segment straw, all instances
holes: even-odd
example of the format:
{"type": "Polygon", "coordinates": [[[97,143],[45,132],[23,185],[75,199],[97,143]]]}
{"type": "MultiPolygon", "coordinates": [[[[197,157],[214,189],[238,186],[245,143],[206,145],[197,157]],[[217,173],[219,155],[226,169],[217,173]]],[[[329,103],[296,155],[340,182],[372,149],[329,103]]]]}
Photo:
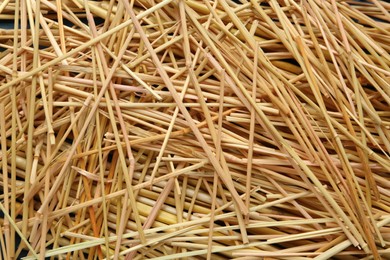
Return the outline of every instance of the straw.
{"type": "Polygon", "coordinates": [[[11,19],[15,28],[0,28],[0,163],[0,259],[44,259],[48,257],[63,259],[301,259],[305,258],[328,259],[349,257],[359,259],[386,259],[389,255],[390,178],[390,106],[389,4],[384,1],[256,1],[221,1],[163,0],[101,1],[81,0],[49,1],[15,1],[0,2],[0,26],[11,19]]]}

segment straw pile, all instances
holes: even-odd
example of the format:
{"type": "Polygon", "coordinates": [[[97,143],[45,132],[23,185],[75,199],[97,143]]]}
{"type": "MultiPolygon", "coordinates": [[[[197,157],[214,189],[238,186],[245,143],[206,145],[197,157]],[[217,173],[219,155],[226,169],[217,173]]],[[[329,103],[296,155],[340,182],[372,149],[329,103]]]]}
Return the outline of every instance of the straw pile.
{"type": "Polygon", "coordinates": [[[263,256],[269,259],[377,259],[390,257],[390,54],[390,4],[383,1],[259,0],[242,0],[240,5],[232,1],[156,0],[117,1],[59,0],[5,1],[0,2],[0,18],[14,23],[15,30],[0,29],[0,116],[1,170],[0,175],[1,203],[0,256],[4,259],[17,259],[28,251],[27,259],[42,259],[46,256],[62,259],[204,259],[258,259],[263,256]]]}

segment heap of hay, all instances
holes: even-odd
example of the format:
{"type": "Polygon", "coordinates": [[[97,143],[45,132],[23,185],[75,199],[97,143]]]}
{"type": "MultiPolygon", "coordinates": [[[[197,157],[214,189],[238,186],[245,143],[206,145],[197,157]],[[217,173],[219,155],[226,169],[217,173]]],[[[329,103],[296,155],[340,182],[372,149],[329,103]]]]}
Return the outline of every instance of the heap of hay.
{"type": "Polygon", "coordinates": [[[390,4],[384,1],[295,0],[242,0],[240,4],[229,0],[131,0],[90,1],[86,0],[5,0],[0,3],[1,25],[12,24],[11,29],[0,29],[0,143],[1,147],[0,198],[0,250],[2,259],[44,259],[47,255],[59,259],[261,259],[375,259],[390,257],[390,4]]]}

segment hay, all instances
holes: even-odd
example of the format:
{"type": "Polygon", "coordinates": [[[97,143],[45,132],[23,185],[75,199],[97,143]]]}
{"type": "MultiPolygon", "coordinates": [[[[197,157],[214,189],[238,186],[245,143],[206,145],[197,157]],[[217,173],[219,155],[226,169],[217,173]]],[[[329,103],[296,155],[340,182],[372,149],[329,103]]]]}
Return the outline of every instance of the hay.
{"type": "Polygon", "coordinates": [[[0,2],[0,20],[13,19],[15,29],[0,29],[0,132],[1,138],[0,208],[3,214],[1,218],[0,241],[2,259],[16,259],[28,252],[26,259],[43,259],[48,256],[65,259],[204,259],[308,259],[375,259],[390,257],[390,130],[390,5],[383,1],[335,1],[242,0],[240,5],[231,1],[155,0],[117,1],[58,0],[12,1],[0,2]]]}

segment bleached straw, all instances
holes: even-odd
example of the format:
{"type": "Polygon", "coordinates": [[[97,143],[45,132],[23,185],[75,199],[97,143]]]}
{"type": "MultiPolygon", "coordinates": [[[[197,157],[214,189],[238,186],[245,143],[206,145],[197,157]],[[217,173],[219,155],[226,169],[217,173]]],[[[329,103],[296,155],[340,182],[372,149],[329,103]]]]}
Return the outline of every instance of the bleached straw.
{"type": "Polygon", "coordinates": [[[208,259],[305,258],[385,258],[389,253],[390,141],[390,103],[389,4],[380,0],[370,2],[348,1],[293,0],[245,1],[142,0],[124,1],[57,0],[15,1],[0,2],[0,19],[13,19],[15,29],[0,29],[0,141],[1,145],[0,204],[0,259],[18,258],[27,251],[27,259],[63,258],[132,259],[204,258],[208,259]]]}

